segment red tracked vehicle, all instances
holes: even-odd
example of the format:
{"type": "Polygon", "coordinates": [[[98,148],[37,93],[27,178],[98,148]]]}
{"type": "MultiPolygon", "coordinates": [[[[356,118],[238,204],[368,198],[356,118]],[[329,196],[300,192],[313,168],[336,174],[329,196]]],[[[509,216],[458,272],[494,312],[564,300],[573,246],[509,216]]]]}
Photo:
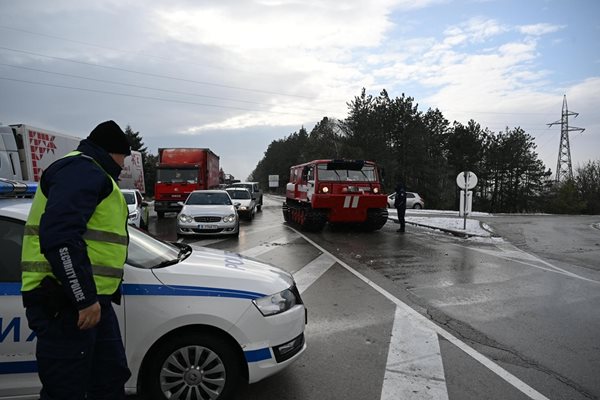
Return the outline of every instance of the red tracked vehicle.
{"type": "Polygon", "coordinates": [[[283,205],[283,214],[285,221],[297,224],[303,229],[309,231],[321,231],[326,223],[338,225],[351,223],[360,225],[366,230],[371,231],[379,229],[386,223],[388,215],[387,208],[387,196],[382,193],[379,170],[374,162],[359,160],[315,160],[310,162],[290,167],[290,180],[286,187],[286,200],[283,205]]]}

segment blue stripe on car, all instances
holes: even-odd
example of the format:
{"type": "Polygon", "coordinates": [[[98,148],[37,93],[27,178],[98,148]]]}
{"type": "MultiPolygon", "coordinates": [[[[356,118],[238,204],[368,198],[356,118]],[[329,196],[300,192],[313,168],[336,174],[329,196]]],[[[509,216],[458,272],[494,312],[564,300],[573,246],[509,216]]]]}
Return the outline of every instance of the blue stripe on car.
{"type": "Polygon", "coordinates": [[[0,375],[7,374],[30,373],[37,373],[37,361],[21,361],[19,362],[0,362],[0,375]]]}
{"type": "Polygon", "coordinates": [[[193,296],[216,297],[226,297],[248,299],[253,300],[266,296],[263,294],[254,292],[221,288],[175,285],[170,286],[149,284],[123,284],[123,295],[165,296],[193,296]]]}
{"type": "Polygon", "coordinates": [[[250,351],[245,351],[244,353],[246,360],[248,363],[261,361],[263,360],[270,359],[271,357],[271,353],[269,348],[261,348],[263,349],[259,349],[250,351]]]}
{"type": "MultiPolygon", "coordinates": [[[[194,296],[217,297],[223,297],[247,299],[253,300],[264,296],[264,294],[254,292],[228,289],[178,285],[172,286],[145,284],[123,284],[123,294],[130,296],[134,295],[143,296],[194,296]]],[[[37,365],[35,361],[25,361],[21,362],[0,362],[0,375],[5,374],[32,373],[37,372],[37,365]]],[[[247,363],[257,362],[272,358],[271,353],[269,348],[263,348],[244,352],[247,363]]],[[[21,296],[21,283],[14,283],[0,283],[0,296],[21,296]]]]}
{"type": "MultiPolygon", "coordinates": [[[[266,296],[260,293],[247,291],[219,288],[176,285],[171,286],[148,284],[123,284],[123,295],[168,296],[193,296],[216,297],[224,297],[248,299],[252,300],[266,296]]],[[[0,283],[0,296],[13,296],[20,295],[21,283],[0,283]]]]}
{"type": "Polygon", "coordinates": [[[20,282],[18,283],[0,283],[0,296],[20,296],[21,294],[21,284],[20,282]]]}

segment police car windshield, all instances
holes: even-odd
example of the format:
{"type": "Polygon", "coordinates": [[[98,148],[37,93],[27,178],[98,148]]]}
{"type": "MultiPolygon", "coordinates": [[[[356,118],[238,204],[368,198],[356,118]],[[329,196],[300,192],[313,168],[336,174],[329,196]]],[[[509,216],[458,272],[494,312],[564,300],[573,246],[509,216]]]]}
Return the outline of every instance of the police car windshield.
{"type": "Polygon", "coordinates": [[[169,243],[157,239],[141,231],[134,227],[130,226],[128,228],[130,240],[128,250],[127,264],[136,267],[146,269],[162,266],[171,265],[181,260],[181,249],[169,243]]]}

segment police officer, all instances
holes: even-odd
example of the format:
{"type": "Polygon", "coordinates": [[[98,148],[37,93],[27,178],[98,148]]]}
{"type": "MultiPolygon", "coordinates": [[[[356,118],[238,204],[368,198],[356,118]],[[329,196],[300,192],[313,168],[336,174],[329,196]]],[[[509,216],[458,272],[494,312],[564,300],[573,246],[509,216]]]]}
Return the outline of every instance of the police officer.
{"type": "Polygon", "coordinates": [[[42,385],[41,400],[124,399],[124,385],[130,376],[118,322],[111,302],[120,303],[121,294],[120,289],[129,238],[127,231],[127,205],[116,183],[126,156],[130,155],[130,145],[125,134],[114,121],[107,121],[98,125],[87,138],[81,141],[77,149],[50,165],[43,173],[26,223],[22,255],[22,295],[29,326],[37,336],[36,355],[39,375],[42,385]]]}
{"type": "Polygon", "coordinates": [[[401,233],[405,232],[405,223],[406,201],[406,192],[404,184],[400,181],[396,186],[395,190],[395,194],[394,205],[397,211],[398,221],[401,227],[396,231],[401,233]]]}

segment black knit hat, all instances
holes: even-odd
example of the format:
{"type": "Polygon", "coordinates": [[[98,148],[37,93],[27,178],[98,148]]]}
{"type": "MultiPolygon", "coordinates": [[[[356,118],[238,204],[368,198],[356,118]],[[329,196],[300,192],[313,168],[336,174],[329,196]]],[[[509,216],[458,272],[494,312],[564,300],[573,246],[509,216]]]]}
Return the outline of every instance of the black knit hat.
{"type": "Polygon", "coordinates": [[[101,147],[109,153],[122,154],[129,156],[131,152],[130,144],[126,135],[122,130],[114,121],[110,120],[101,123],[95,128],[91,132],[87,139],[101,147]]]}

